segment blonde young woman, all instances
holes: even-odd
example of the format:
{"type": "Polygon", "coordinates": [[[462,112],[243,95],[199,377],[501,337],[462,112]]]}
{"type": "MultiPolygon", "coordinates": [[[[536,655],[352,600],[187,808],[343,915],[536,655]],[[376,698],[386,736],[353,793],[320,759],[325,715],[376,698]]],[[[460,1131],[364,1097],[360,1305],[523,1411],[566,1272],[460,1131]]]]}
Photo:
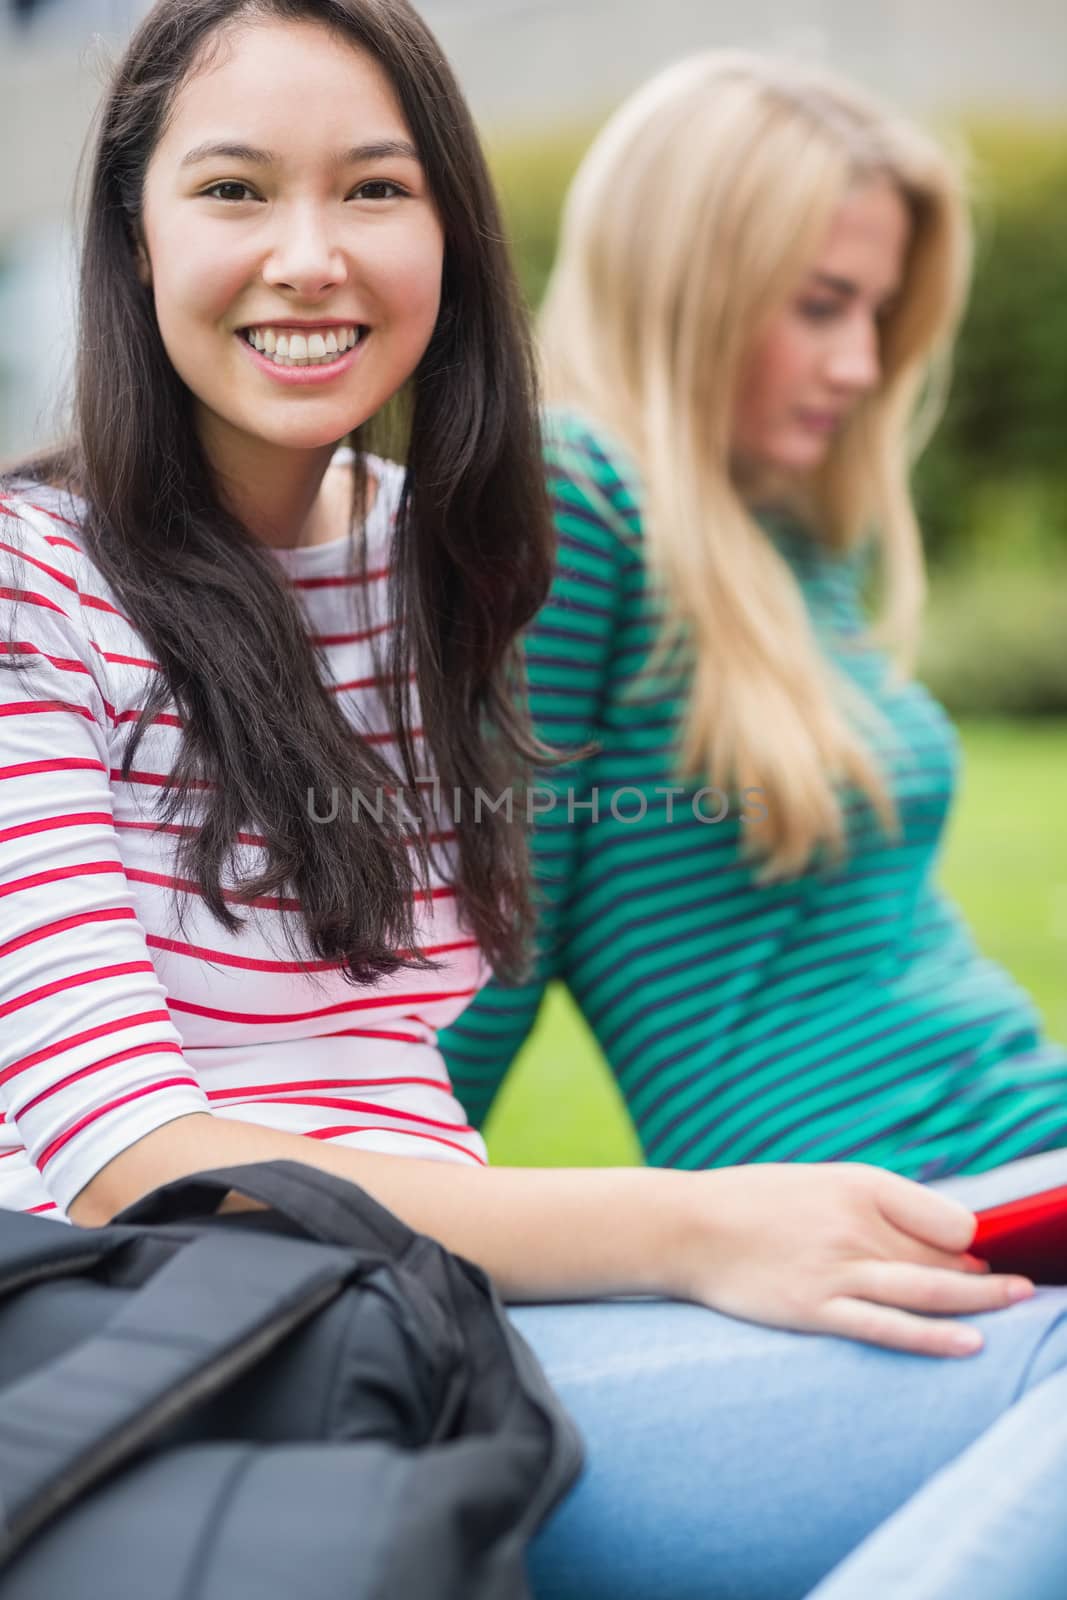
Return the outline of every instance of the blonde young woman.
{"type": "MultiPolygon", "coordinates": [[[[715,1168],[728,1184],[762,1172],[768,1205],[744,1198],[754,1250],[789,1233],[798,1270],[820,1223],[800,1220],[806,1177],[883,1169],[958,1186],[969,1203],[1037,1189],[1067,1172],[1067,1056],[1044,1038],[1029,999],[979,951],[933,879],[958,758],[948,719],[909,673],[923,594],[923,556],[908,489],[908,465],[933,416],[967,285],[970,242],[961,182],[949,157],[917,128],[827,75],[745,55],[715,53],[677,63],[632,95],[594,141],[571,187],[541,321],[543,365],[552,414],[549,467],[561,544],[554,590],[527,637],[536,731],[552,744],[586,749],[572,766],[541,777],[534,803],[541,910],[537,971],[524,987],[492,983],[441,1038],[453,1082],[475,1121],[481,1121],[554,976],[568,984],[612,1067],[652,1166],[715,1168]]],[[[732,1330],[729,1358],[698,1322],[684,1334],[644,1314],[680,1417],[674,1435],[645,1432],[650,1489],[634,1517],[662,1521],[664,1559],[676,1559],[667,1494],[682,1495],[687,1455],[708,1424],[697,1395],[714,1364],[735,1397],[715,1422],[717,1470],[706,1491],[719,1545],[740,1553],[721,1594],[795,1594],[778,1559],[806,1523],[810,1441],[822,1438],[821,1492],[847,1520],[864,1500],[855,1443],[881,1483],[894,1481],[895,1431],[942,1436],[941,1373],[907,1402],[878,1357],[853,1391],[844,1346],[799,1409],[790,1379],[812,1346],[760,1352],[761,1333],[732,1330]],[[798,1513],[788,1534],[776,1514],[784,1502],[798,1513]]],[[[963,1462],[827,1587],[827,1594],[1046,1595],[1060,1580],[1016,1568],[1027,1541],[1003,1536],[1016,1505],[977,1535],[1022,1446],[1061,1466],[1048,1498],[1024,1469],[1034,1527],[1053,1522],[1064,1483],[1061,1424],[1031,1410],[963,1462]]],[[[571,1398],[613,1372],[616,1411],[636,1405],[625,1358],[560,1321],[549,1370],[571,1398]]],[[[920,1304],[921,1276],[895,1280],[890,1246],[860,1292],[877,1319],[920,1304]]],[[[1059,1304],[1060,1291],[1044,1290],[1030,1306],[1059,1304]]],[[[769,1298],[790,1280],[763,1278],[769,1298]]]]}
{"type": "Polygon", "coordinates": [[[445,1038],[454,1080],[478,1121],[533,1020],[548,977],[566,981],[612,1067],[651,1164],[695,1169],[754,1162],[863,1160],[924,1181],[978,1173],[1044,1151],[1033,1180],[1067,1165],[1067,1054],[1043,1038],[1033,1006],[1004,971],[982,957],[934,877],[957,769],[957,740],[942,710],[910,675],[923,593],[923,556],[907,484],[910,460],[932,417],[965,290],[970,242],[960,182],[951,160],[920,130],[827,76],[737,54],[707,54],[669,68],[631,97],[597,137],[572,184],[541,324],[546,384],[557,408],[551,466],[561,547],[555,588],[527,643],[538,732],[557,746],[595,744],[598,753],[544,783],[537,843],[542,883],[541,953],[535,980],[519,990],[493,985],[445,1038]]]}
{"type": "MultiPolygon", "coordinates": [[[[1034,1295],[1028,1282],[972,1270],[973,1217],[962,1205],[874,1167],[742,1168],[727,1172],[486,1170],[484,1146],[452,1094],[435,1036],[485,978],[485,957],[516,956],[527,898],[520,839],[509,821],[415,815],[411,829],[327,797],[416,782],[423,753],[450,787],[506,788],[531,745],[509,694],[513,642],[548,587],[550,533],[525,340],[491,189],[467,108],[437,44],[407,0],[156,0],[119,63],[100,115],[85,222],[74,429],[64,448],[20,465],[0,486],[0,1207],[39,1213],[40,1226],[94,1227],[162,1181],[209,1167],[289,1156],[346,1177],[494,1274],[521,1327],[568,1399],[588,1444],[588,1474],[530,1552],[537,1596],[802,1595],[938,1468],[977,1472],[991,1447],[1057,1495],[1067,1444],[1028,1436],[1030,1412],[1054,1419],[1067,1352],[1067,1294],[1034,1295]],[[405,463],[371,452],[366,428],[401,395],[414,402],[405,463]]],[[[1027,1579],[1061,1551],[1061,1517],[1051,1517],[1027,1555],[1027,1579]]],[[[965,1566],[982,1492],[954,1522],[951,1553],[965,1566]]]]}

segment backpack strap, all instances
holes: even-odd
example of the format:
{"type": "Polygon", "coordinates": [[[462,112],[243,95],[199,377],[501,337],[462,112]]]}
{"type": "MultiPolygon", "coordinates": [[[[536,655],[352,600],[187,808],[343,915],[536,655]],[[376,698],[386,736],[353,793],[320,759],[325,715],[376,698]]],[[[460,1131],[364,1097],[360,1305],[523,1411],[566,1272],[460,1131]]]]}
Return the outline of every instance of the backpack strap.
{"type": "Polygon", "coordinates": [[[228,1192],[234,1190],[270,1206],[312,1238],[328,1244],[373,1251],[395,1261],[401,1260],[422,1237],[355,1183],[300,1161],[281,1159],[204,1171],[166,1183],[114,1216],[111,1223],[138,1225],[174,1222],[212,1215],[228,1192]]]}
{"type": "Polygon", "coordinates": [[[128,1241],[108,1234],[106,1230],[79,1229],[40,1215],[0,1209],[0,1301],[26,1287],[55,1278],[83,1275],[99,1267],[128,1241]]]}
{"type": "MultiPolygon", "coordinates": [[[[369,1264],[347,1252],[289,1238],[219,1229],[182,1246],[94,1337],[4,1390],[0,1418],[0,1565],[45,1524],[180,1417],[227,1387],[367,1270],[369,1264]]],[[[80,1273],[85,1263],[75,1251],[68,1258],[68,1273],[80,1273]]]]}

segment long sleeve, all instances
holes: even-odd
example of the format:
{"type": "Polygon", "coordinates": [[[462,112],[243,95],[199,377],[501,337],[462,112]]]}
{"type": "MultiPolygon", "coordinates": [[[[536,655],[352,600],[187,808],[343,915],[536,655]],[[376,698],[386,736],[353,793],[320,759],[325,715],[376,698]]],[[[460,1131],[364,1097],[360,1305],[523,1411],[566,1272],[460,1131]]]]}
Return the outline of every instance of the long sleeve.
{"type": "MultiPolygon", "coordinates": [[[[546,462],[558,542],[557,566],[550,594],[524,640],[532,719],[539,738],[558,750],[575,750],[594,742],[609,687],[634,538],[625,486],[596,437],[574,415],[555,413],[546,425],[546,462]]],[[[524,984],[508,987],[494,979],[439,1039],[451,1078],[473,1124],[481,1127],[511,1064],[532,1028],[549,980],[567,977],[567,920],[575,866],[591,816],[589,761],[576,761],[538,773],[530,807],[537,924],[532,974],[524,984]]]]}
{"type": "Polygon", "coordinates": [[[208,1109],[206,1095],[188,1066],[130,896],[113,821],[107,669],[84,618],[96,597],[80,589],[78,554],[7,514],[0,518],[0,1095],[5,1124],[0,1137],[0,1182],[9,1163],[33,1166],[41,1180],[39,1211],[65,1207],[108,1161],[140,1137],[176,1117],[208,1109]]]}
{"type": "MultiPolygon", "coordinates": [[[[218,887],[237,914],[237,927],[222,927],[183,864],[182,840],[200,824],[199,796],[187,795],[180,819],[160,820],[158,799],[175,765],[185,725],[169,695],[122,773],[129,732],[162,668],[84,544],[86,503],[67,490],[25,478],[0,513],[0,887],[0,1207],[63,1216],[71,1200],[118,1155],[170,1122],[195,1112],[393,1155],[484,1165],[485,1146],[452,1093],[436,1039],[485,981],[485,961],[463,927],[449,862],[440,862],[416,896],[419,947],[442,958],[431,973],[403,967],[368,984],[352,985],[343,963],[315,960],[306,947],[300,902],[290,892],[246,896],[268,861],[269,839],[242,827],[218,887]]],[[[372,637],[353,597],[353,584],[367,581],[373,634],[392,626],[390,558],[405,477],[402,465],[371,456],[378,491],[366,528],[369,577],[351,573],[345,543],[274,551],[282,582],[290,586],[322,665],[323,679],[355,730],[388,751],[392,730],[376,674],[372,637]]]]}

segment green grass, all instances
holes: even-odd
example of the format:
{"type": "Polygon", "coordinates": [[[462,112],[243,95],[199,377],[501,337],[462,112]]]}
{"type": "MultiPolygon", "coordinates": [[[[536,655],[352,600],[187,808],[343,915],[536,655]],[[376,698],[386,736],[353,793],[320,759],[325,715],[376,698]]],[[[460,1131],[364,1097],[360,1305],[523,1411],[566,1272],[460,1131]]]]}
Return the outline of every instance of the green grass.
{"type": "MultiPolygon", "coordinates": [[[[972,721],[963,725],[965,776],[943,857],[942,882],[966,915],[984,952],[1007,967],[1041,1007],[1050,1034],[1067,1041],[1067,723],[1060,721],[998,722],[972,721]]],[[[493,1161],[513,1165],[622,1165],[641,1159],[629,1120],[596,1044],[566,993],[555,986],[546,998],[535,1029],[497,1101],[485,1133],[493,1161]]]]}

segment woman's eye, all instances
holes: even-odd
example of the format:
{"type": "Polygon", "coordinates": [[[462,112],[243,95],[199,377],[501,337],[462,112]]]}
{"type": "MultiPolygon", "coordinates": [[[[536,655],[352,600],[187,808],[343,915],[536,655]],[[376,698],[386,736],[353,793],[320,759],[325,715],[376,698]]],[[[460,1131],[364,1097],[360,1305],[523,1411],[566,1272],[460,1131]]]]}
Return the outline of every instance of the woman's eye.
{"type": "Polygon", "coordinates": [[[354,192],[357,196],[370,199],[389,199],[403,195],[407,192],[390,180],[367,180],[354,192]],[[377,193],[368,193],[368,191],[381,191],[387,190],[392,192],[387,194],[377,193]]]}
{"type": "MultiPolygon", "coordinates": [[[[404,195],[408,192],[390,180],[366,180],[354,193],[354,197],[375,200],[387,200],[404,195]]],[[[235,180],[222,180],[201,192],[229,203],[239,202],[250,195],[254,198],[254,191],[245,183],[235,180]]]]}
{"type": "MultiPolygon", "coordinates": [[[[236,180],[222,180],[202,192],[206,195],[213,195],[222,190],[237,190],[244,191],[245,196],[253,193],[249,186],[236,180]]],[[[244,195],[232,196],[219,195],[220,199],[232,201],[242,199],[244,195]]]]}
{"type": "Polygon", "coordinates": [[[824,301],[803,301],[798,307],[800,314],[806,319],[813,322],[822,322],[827,321],[834,317],[840,308],[836,302],[824,301]]]}

